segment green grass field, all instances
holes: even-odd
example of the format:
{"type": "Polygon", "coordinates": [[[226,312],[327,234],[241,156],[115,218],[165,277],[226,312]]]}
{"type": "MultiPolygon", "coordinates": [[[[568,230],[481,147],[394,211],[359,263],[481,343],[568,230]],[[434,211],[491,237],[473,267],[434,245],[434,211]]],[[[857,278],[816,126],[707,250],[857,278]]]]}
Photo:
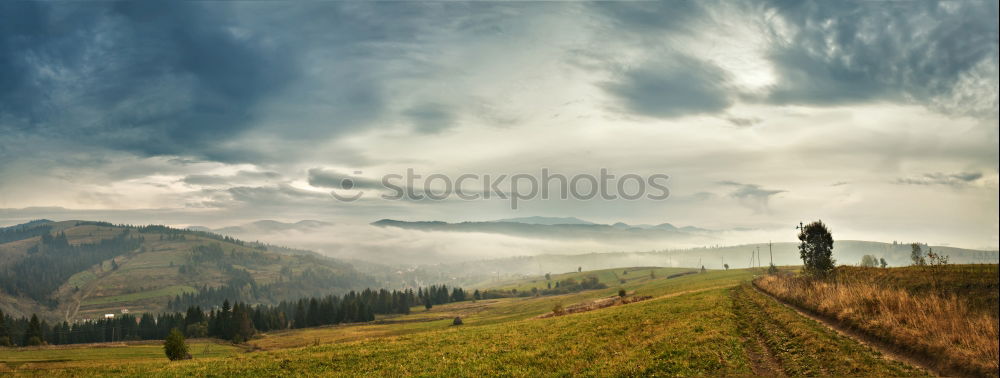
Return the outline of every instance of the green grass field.
{"type": "Polygon", "coordinates": [[[198,292],[195,288],[183,285],[175,285],[167,287],[134,293],[88,299],[82,302],[83,305],[94,305],[134,301],[151,298],[166,297],[171,297],[182,294],[198,292]]]}
{"type": "MultiPolygon", "coordinates": [[[[89,371],[93,368],[110,364],[127,364],[142,363],[153,364],[167,362],[161,341],[145,341],[132,343],[111,343],[25,348],[0,348],[0,373],[17,373],[38,374],[44,371],[54,370],[63,372],[72,371],[89,371]]],[[[241,352],[242,348],[215,340],[188,340],[189,352],[195,358],[201,360],[219,359],[241,352]]]]}
{"type": "MultiPolygon", "coordinates": [[[[364,375],[387,376],[412,375],[461,376],[501,375],[520,376],[610,375],[813,375],[922,375],[921,371],[884,359],[871,350],[785,308],[745,285],[755,274],[747,270],[713,271],[667,279],[666,269],[650,279],[649,270],[638,269],[624,284],[609,271],[589,272],[618,283],[605,289],[556,296],[470,301],[437,306],[429,310],[414,307],[413,314],[381,317],[370,323],[284,331],[259,335],[247,345],[257,351],[241,353],[234,347],[211,345],[212,351],[198,355],[201,343],[192,345],[194,360],[168,362],[157,343],[114,348],[70,347],[30,350],[0,350],[0,360],[8,373],[33,374],[44,368],[46,375],[115,375],[138,376],[232,375],[247,376],[310,375],[364,375]],[[565,316],[538,318],[558,304],[569,305],[615,295],[619,288],[653,299],[565,316]],[[453,316],[462,316],[465,325],[451,326],[453,316]]],[[[507,282],[508,287],[523,287],[532,284],[530,277],[522,282],[507,282]]]]}

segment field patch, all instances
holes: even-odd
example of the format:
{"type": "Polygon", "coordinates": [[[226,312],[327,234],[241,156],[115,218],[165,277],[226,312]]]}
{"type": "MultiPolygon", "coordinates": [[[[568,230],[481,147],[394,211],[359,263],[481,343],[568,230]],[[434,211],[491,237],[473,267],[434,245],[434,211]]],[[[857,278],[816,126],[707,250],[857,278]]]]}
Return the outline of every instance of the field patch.
{"type": "MultiPolygon", "coordinates": [[[[85,371],[90,368],[111,365],[135,363],[168,363],[163,350],[162,341],[149,341],[145,342],[88,344],[31,348],[0,348],[0,372],[10,373],[27,372],[42,370],[81,369],[85,371]]],[[[242,351],[240,347],[212,340],[188,340],[189,351],[195,360],[209,358],[216,359],[229,356],[242,351]]]]}
{"type": "Polygon", "coordinates": [[[84,306],[136,301],[153,298],[167,297],[171,297],[185,293],[193,293],[198,291],[195,288],[183,285],[175,285],[167,287],[134,293],[94,298],[89,298],[83,301],[82,305],[84,306]]]}

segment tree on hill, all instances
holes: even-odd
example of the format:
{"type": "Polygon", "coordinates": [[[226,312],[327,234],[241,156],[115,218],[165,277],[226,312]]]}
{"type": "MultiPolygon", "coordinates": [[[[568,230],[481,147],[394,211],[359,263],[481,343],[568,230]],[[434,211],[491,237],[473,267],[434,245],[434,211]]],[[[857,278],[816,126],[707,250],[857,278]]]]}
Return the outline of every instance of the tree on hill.
{"type": "Polygon", "coordinates": [[[167,357],[172,361],[186,359],[192,358],[188,352],[188,348],[185,341],[184,336],[179,329],[174,328],[169,333],[164,343],[164,350],[167,357]]]}
{"type": "Polygon", "coordinates": [[[886,268],[888,264],[884,258],[880,258],[879,261],[880,267],[882,268],[886,268]]]}
{"type": "Polygon", "coordinates": [[[806,225],[801,228],[798,238],[801,242],[799,248],[801,257],[804,263],[804,269],[807,274],[820,277],[825,277],[835,268],[835,261],[832,257],[832,252],[834,240],[830,231],[822,221],[817,221],[806,225]]]}
{"type": "Polygon", "coordinates": [[[927,264],[923,254],[921,245],[918,243],[911,243],[911,260],[913,263],[912,265],[922,266],[927,264]]]}
{"type": "Polygon", "coordinates": [[[730,266],[726,263],[727,264],[723,264],[725,270],[729,270],[730,266]]]}

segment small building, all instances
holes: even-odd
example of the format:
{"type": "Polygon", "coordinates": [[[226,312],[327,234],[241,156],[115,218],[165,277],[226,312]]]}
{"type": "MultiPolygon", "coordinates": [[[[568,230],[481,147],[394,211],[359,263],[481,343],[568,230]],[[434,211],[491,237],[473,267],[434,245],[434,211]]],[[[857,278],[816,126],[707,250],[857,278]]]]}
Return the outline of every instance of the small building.
{"type": "Polygon", "coordinates": [[[115,314],[111,313],[109,313],[104,315],[104,319],[113,319],[115,318],[115,314]]]}

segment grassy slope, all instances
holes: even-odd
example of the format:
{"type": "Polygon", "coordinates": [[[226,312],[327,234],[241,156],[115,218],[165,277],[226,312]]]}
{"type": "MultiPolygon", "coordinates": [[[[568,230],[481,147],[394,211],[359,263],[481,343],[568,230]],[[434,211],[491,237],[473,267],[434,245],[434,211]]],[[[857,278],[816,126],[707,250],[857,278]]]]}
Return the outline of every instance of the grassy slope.
{"type": "Polygon", "coordinates": [[[321,374],[326,375],[454,375],[463,376],[493,374],[525,376],[578,374],[585,375],[747,375],[759,371],[760,342],[744,332],[747,325],[770,321],[773,327],[784,324],[788,331],[779,339],[796,346],[779,355],[789,373],[911,375],[919,373],[877,358],[871,351],[840,337],[810,321],[795,316],[779,306],[768,306],[756,292],[741,290],[738,285],[752,276],[745,270],[711,272],[670,279],[635,280],[624,285],[627,290],[656,297],[651,300],[589,312],[544,319],[534,318],[551,310],[555,303],[571,304],[614,294],[618,287],[552,297],[518,298],[450,304],[404,316],[386,317],[375,323],[279,332],[262,336],[252,344],[266,350],[223,358],[201,358],[181,362],[125,360],[71,367],[52,366],[51,374],[187,375],[192,374],[247,375],[321,374]],[[450,326],[450,316],[463,315],[464,326],[450,326]]]}
{"type": "MultiPolygon", "coordinates": [[[[29,371],[55,369],[87,369],[111,363],[154,363],[166,359],[161,341],[130,343],[108,343],[88,345],[10,349],[0,347],[0,372],[29,371]]],[[[240,352],[241,348],[214,340],[188,340],[189,352],[193,357],[202,360],[216,360],[240,352]]]]}
{"type": "MultiPolygon", "coordinates": [[[[211,262],[201,264],[198,274],[179,274],[179,269],[194,246],[218,243],[226,253],[237,252],[260,253],[273,257],[277,254],[190,234],[185,235],[186,240],[160,240],[161,233],[133,233],[133,236],[142,236],[145,240],[140,249],[114,258],[120,267],[113,271],[110,259],[73,275],[55,292],[60,304],[56,310],[50,310],[38,305],[28,298],[16,298],[0,292],[0,298],[6,303],[17,303],[17,307],[3,308],[5,313],[25,316],[35,311],[50,321],[63,321],[70,313],[69,320],[98,318],[105,313],[117,313],[125,306],[133,313],[164,311],[167,301],[182,292],[195,290],[203,285],[217,286],[226,282],[228,275],[211,262]],[[17,313],[16,309],[28,309],[17,313]]],[[[122,228],[96,225],[77,225],[78,221],[52,222],[53,232],[65,232],[71,244],[93,243],[121,234],[122,228]]],[[[289,267],[293,273],[299,273],[313,265],[301,256],[280,255],[280,259],[274,258],[273,262],[237,267],[248,270],[258,283],[267,283],[277,280],[283,267],[289,267]]],[[[9,263],[21,258],[27,249],[39,242],[39,236],[28,239],[0,245],[0,262],[9,263]]]]}

